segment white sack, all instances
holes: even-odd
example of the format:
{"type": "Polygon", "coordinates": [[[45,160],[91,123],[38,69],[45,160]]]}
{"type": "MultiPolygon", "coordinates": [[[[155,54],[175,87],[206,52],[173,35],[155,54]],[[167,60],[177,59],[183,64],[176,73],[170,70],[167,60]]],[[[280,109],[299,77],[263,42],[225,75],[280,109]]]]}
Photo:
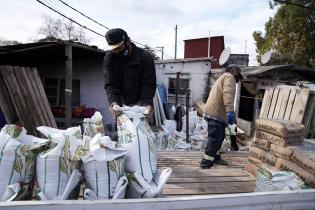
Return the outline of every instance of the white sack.
{"type": "Polygon", "coordinates": [[[52,141],[50,149],[42,152],[37,156],[36,169],[37,181],[40,192],[37,195],[43,200],[63,200],[67,199],[71,192],[76,187],[80,180],[81,175],[79,171],[79,161],[81,157],[83,146],[81,131],[80,127],[73,127],[66,130],[60,130],[43,126],[37,128],[39,131],[52,141]]]}
{"type": "Polygon", "coordinates": [[[35,173],[35,153],[30,150],[34,143],[42,143],[48,140],[41,139],[27,134],[25,129],[14,125],[7,125],[3,127],[0,133],[0,197],[0,201],[10,201],[14,199],[19,194],[20,190],[27,191],[30,184],[35,173]],[[19,183],[23,184],[23,188],[18,187],[19,183]]]}
{"type": "Polygon", "coordinates": [[[83,163],[84,175],[86,182],[87,188],[84,192],[84,199],[108,199],[112,198],[121,199],[125,197],[125,192],[128,181],[125,175],[124,167],[125,163],[125,155],[127,154],[127,150],[115,147],[116,142],[111,141],[108,136],[103,136],[103,138],[100,133],[96,135],[91,139],[85,138],[83,139],[87,139],[86,145],[87,153],[81,157],[83,163]]]}
{"type": "Polygon", "coordinates": [[[122,114],[118,117],[117,122],[118,142],[121,147],[128,150],[128,154],[126,156],[126,161],[125,168],[126,172],[135,172],[139,171],[143,175],[144,179],[150,182],[151,181],[156,170],[157,165],[156,160],[156,155],[155,136],[145,119],[142,113],[146,107],[133,106],[135,107],[121,107],[122,114]]]}

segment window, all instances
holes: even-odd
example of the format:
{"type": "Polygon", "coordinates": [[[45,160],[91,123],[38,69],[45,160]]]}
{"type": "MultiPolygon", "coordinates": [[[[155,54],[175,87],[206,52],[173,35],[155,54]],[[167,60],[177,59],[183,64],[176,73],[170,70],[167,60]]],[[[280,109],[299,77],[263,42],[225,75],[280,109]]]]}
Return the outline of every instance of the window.
{"type": "MultiPolygon", "coordinates": [[[[189,79],[179,79],[179,87],[178,94],[180,95],[184,95],[186,94],[186,90],[189,89],[189,79]]],[[[169,78],[169,80],[168,93],[172,94],[176,94],[176,78],[169,78]]]]}
{"type": "Polygon", "coordinates": [[[57,78],[45,78],[44,83],[44,87],[46,95],[48,99],[50,105],[58,105],[58,83],[59,83],[57,78]]]}
{"type": "MultiPolygon", "coordinates": [[[[65,105],[65,79],[51,78],[45,78],[44,83],[44,88],[50,105],[54,106],[65,105]]],[[[80,105],[80,80],[73,80],[72,83],[72,106],[76,106],[80,105]]]]}

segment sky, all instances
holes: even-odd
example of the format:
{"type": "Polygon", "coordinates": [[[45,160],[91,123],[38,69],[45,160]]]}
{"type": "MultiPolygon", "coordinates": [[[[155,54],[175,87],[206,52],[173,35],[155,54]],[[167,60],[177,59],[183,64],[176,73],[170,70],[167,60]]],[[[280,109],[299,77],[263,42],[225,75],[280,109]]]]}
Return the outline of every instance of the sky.
{"type": "MultiPolygon", "coordinates": [[[[264,32],[264,26],[266,21],[275,14],[276,10],[270,10],[268,0],[158,0],[63,0],[63,1],[109,28],[122,28],[127,31],[130,38],[140,43],[149,45],[151,47],[164,46],[165,58],[174,58],[175,50],[175,25],[178,26],[177,58],[183,58],[184,54],[184,44],[183,40],[213,36],[224,36],[226,47],[231,47],[231,52],[234,54],[248,53],[250,57],[250,65],[257,65],[256,58],[255,43],[251,34],[255,31],[260,31],[264,32]]],[[[9,40],[16,40],[23,43],[31,42],[42,37],[38,35],[39,28],[43,23],[43,16],[47,15],[56,19],[62,17],[34,0],[0,0],[1,9],[0,12],[0,37],[9,40]]],[[[58,0],[41,0],[46,4],[51,6],[69,17],[101,34],[105,34],[107,30],[89,20],[67,7],[58,0]]],[[[102,49],[108,49],[105,38],[88,31],[86,31],[86,36],[88,37],[90,45],[95,45],[102,49]]],[[[161,56],[160,51],[156,55],[161,56]]]]}

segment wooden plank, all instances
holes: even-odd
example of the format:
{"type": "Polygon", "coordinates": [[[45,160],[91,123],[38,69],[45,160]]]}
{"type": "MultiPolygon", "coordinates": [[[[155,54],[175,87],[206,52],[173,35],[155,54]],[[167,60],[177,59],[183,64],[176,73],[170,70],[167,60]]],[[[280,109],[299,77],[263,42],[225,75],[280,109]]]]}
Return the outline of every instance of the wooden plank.
{"type": "Polygon", "coordinates": [[[285,120],[289,120],[291,115],[292,109],[295,99],[296,93],[296,89],[291,89],[289,98],[285,112],[284,117],[285,120]]]}
{"type": "Polygon", "coordinates": [[[264,95],[263,101],[260,113],[260,118],[266,118],[269,111],[270,106],[273,94],[274,89],[272,88],[268,89],[267,89],[264,95]]]}
{"type": "Polygon", "coordinates": [[[201,188],[219,188],[236,187],[249,186],[253,187],[256,185],[256,181],[249,181],[245,182],[224,182],[200,183],[172,183],[174,184],[167,183],[164,188],[167,189],[182,189],[201,188]]]}
{"type": "Polygon", "coordinates": [[[274,114],[275,109],[278,99],[279,92],[279,88],[276,88],[274,91],[272,98],[272,99],[269,111],[267,117],[268,118],[272,118],[273,116],[273,112],[274,114]]]}
{"type": "Polygon", "coordinates": [[[163,195],[195,195],[214,194],[219,194],[238,193],[243,193],[254,192],[255,190],[255,186],[235,187],[227,186],[229,187],[214,187],[210,188],[202,187],[198,188],[182,189],[164,189],[163,191],[163,195]]]}
{"type": "MultiPolygon", "coordinates": [[[[18,121],[18,117],[16,114],[13,103],[11,99],[10,94],[4,80],[0,70],[0,107],[7,123],[16,123],[14,122],[18,121]]],[[[0,66],[0,69],[3,68],[4,68],[4,66],[0,66]]]]}
{"type": "Polygon", "coordinates": [[[291,90],[292,89],[284,88],[283,87],[284,92],[283,94],[283,98],[280,106],[280,110],[279,114],[277,118],[280,119],[284,119],[285,111],[288,103],[291,90]]]}
{"type": "Polygon", "coordinates": [[[46,95],[45,92],[43,85],[40,79],[40,77],[36,68],[32,68],[32,73],[34,77],[34,81],[36,82],[37,87],[39,91],[41,100],[45,108],[46,114],[48,116],[50,124],[50,127],[55,128],[57,128],[57,125],[53,115],[46,95]]]}
{"type": "Polygon", "coordinates": [[[277,119],[280,113],[280,110],[281,106],[284,96],[285,89],[283,88],[282,88],[279,90],[278,99],[275,106],[274,112],[272,116],[272,118],[276,118],[277,119]]]}
{"type": "Polygon", "coordinates": [[[34,126],[35,127],[39,127],[37,126],[43,125],[44,120],[41,112],[40,113],[37,104],[38,106],[38,104],[34,94],[32,86],[31,87],[30,82],[28,79],[26,75],[25,68],[17,67],[13,67],[13,70],[16,78],[20,85],[21,92],[28,107],[30,111],[32,120],[33,120],[34,126]]]}
{"type": "Polygon", "coordinates": [[[197,178],[185,177],[170,177],[167,183],[206,183],[227,182],[241,182],[241,183],[249,181],[257,181],[255,180],[257,179],[252,176],[232,176],[228,177],[200,177],[196,179],[197,178]]]}
{"type": "Polygon", "coordinates": [[[293,106],[291,115],[289,119],[292,121],[300,123],[302,123],[302,122],[307,104],[310,92],[310,90],[305,88],[298,89],[297,92],[296,98],[293,106]]]}
{"type": "Polygon", "coordinates": [[[30,113],[23,98],[22,94],[20,90],[19,85],[14,75],[12,67],[8,66],[5,67],[7,68],[1,68],[0,70],[3,76],[5,82],[7,86],[14,105],[14,106],[23,126],[27,130],[29,134],[36,135],[36,130],[33,126],[32,120],[30,116],[30,113]]]}
{"type": "Polygon", "coordinates": [[[28,78],[28,81],[30,81],[30,84],[34,94],[35,99],[36,97],[36,102],[35,102],[37,106],[38,112],[41,113],[42,116],[44,120],[44,122],[45,123],[41,124],[47,126],[52,127],[52,125],[50,122],[50,120],[46,112],[45,108],[38,85],[37,86],[36,76],[33,71],[32,68],[28,67],[29,68],[25,68],[26,77],[28,78]]]}
{"type": "Polygon", "coordinates": [[[244,170],[240,169],[222,168],[213,170],[209,169],[204,169],[194,168],[193,172],[191,169],[187,170],[183,169],[179,170],[179,168],[174,168],[171,176],[174,177],[208,177],[223,176],[221,177],[230,176],[248,176],[248,173],[244,170]]]}
{"type": "MultiPolygon", "coordinates": [[[[187,158],[196,157],[201,157],[205,154],[204,153],[203,151],[191,151],[193,152],[185,151],[158,151],[158,157],[164,157],[162,156],[173,157],[189,157],[187,158]]],[[[228,151],[221,154],[224,157],[228,156],[235,157],[248,157],[248,151],[228,151]]]]}

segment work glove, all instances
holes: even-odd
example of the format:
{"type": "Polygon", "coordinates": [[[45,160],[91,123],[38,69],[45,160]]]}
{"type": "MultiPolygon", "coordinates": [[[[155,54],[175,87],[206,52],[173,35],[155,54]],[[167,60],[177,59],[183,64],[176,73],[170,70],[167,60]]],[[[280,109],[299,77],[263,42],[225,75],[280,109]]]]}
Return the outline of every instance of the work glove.
{"type": "Polygon", "coordinates": [[[232,112],[227,112],[227,116],[228,124],[230,125],[235,124],[235,112],[231,111],[232,112]]]}
{"type": "Polygon", "coordinates": [[[148,105],[148,107],[147,105],[142,113],[142,115],[143,113],[145,117],[148,122],[149,122],[151,118],[151,114],[153,113],[153,109],[152,106],[148,105]]]}
{"type": "Polygon", "coordinates": [[[113,116],[114,118],[114,119],[119,116],[122,112],[123,111],[119,110],[120,106],[115,102],[114,102],[110,105],[109,110],[113,116]]]}
{"type": "Polygon", "coordinates": [[[228,125],[231,135],[235,135],[236,137],[237,128],[235,117],[235,112],[227,112],[227,115],[228,125]]]}

